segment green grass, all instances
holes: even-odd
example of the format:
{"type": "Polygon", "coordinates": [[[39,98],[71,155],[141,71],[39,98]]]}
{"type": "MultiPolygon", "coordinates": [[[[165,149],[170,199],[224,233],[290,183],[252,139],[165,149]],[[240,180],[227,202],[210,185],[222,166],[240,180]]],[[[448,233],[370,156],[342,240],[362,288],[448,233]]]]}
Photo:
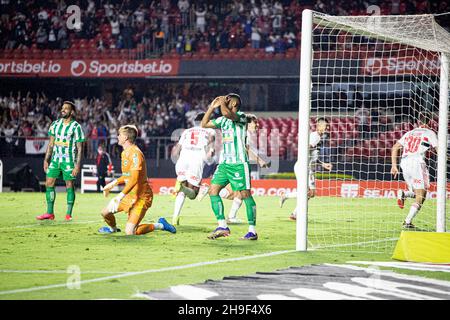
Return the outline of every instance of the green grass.
{"type": "MultiPolygon", "coordinates": [[[[260,237],[258,241],[245,242],[237,239],[247,232],[247,224],[231,226],[232,236],[212,241],[205,238],[217,225],[207,197],[202,202],[186,200],[177,234],[159,231],[142,236],[126,236],[122,233],[107,235],[99,235],[96,230],[104,224],[99,213],[107,201],[99,194],[77,194],[73,222],[63,222],[66,207],[65,193],[57,193],[55,209],[56,221],[35,221],[35,216],[45,211],[45,193],[2,193],[0,197],[0,292],[0,299],[94,299],[109,298],[132,299],[136,292],[159,289],[180,284],[192,284],[232,275],[236,276],[297,266],[324,263],[343,263],[354,260],[377,261],[390,261],[394,241],[382,240],[399,236],[400,230],[399,226],[406,212],[399,213],[392,206],[392,200],[356,199],[341,201],[331,198],[317,198],[310,201],[310,248],[320,246],[326,249],[303,252],[293,252],[245,260],[224,262],[175,270],[151,272],[119,278],[81,284],[80,289],[70,289],[65,285],[73,275],[65,272],[70,268],[80,268],[82,281],[107,277],[127,272],[137,272],[233,258],[246,257],[268,253],[295,249],[295,223],[286,219],[295,205],[295,201],[287,202],[282,210],[278,206],[278,198],[268,197],[257,197],[258,212],[257,227],[260,237]],[[2,294],[6,291],[63,284],[64,286],[33,291],[2,294]],[[29,270],[58,271],[61,273],[13,273],[14,270],[29,270]],[[333,245],[368,241],[368,245],[333,247],[333,245]]],[[[152,207],[143,222],[156,221],[161,215],[171,220],[174,199],[169,196],[156,196],[152,207]]],[[[440,273],[404,271],[408,273],[449,280],[449,274],[440,273]]],[[[126,221],[126,214],[117,214],[118,226],[123,228],[126,221]]],[[[425,222],[433,214],[424,212],[421,219],[425,222]]],[[[245,208],[240,208],[239,217],[245,221],[245,208]]],[[[230,208],[231,201],[224,201],[226,211],[230,208]]],[[[430,213],[434,204],[429,202],[430,213]]]]}

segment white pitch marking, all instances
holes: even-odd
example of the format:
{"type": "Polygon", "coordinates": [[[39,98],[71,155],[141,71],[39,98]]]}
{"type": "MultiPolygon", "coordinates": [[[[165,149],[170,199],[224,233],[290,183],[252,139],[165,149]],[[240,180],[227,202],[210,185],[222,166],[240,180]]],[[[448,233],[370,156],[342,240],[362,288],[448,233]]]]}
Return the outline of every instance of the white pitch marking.
{"type": "Polygon", "coordinates": [[[306,288],[297,288],[295,289],[291,289],[292,292],[297,295],[308,299],[315,300],[362,300],[361,298],[345,295],[323,290],[306,288]]]}
{"type": "Polygon", "coordinates": [[[328,282],[323,285],[326,288],[338,291],[351,296],[355,296],[359,298],[373,300],[386,300],[383,298],[379,298],[370,294],[377,293],[383,294],[384,292],[380,290],[375,289],[366,287],[344,283],[334,282],[328,282]]]}
{"type": "Polygon", "coordinates": [[[406,275],[384,270],[379,270],[371,268],[367,268],[350,265],[329,264],[325,263],[324,265],[345,268],[360,271],[364,271],[368,273],[387,276],[399,279],[413,281],[423,282],[428,284],[432,284],[446,287],[450,287],[450,281],[439,280],[422,277],[410,275],[406,275]]]}
{"type": "Polygon", "coordinates": [[[436,271],[445,272],[450,272],[450,265],[440,264],[413,263],[409,262],[381,262],[359,261],[350,261],[346,263],[353,264],[376,265],[376,266],[391,267],[403,269],[417,270],[422,271],[429,271],[438,272],[436,271]]]}
{"type": "Polygon", "coordinates": [[[304,300],[296,297],[287,296],[279,294],[260,294],[262,295],[258,295],[257,298],[259,300],[304,300]]]}
{"type": "MultiPolygon", "coordinates": [[[[155,273],[169,271],[179,270],[217,264],[221,263],[238,261],[249,260],[259,258],[267,257],[289,253],[297,252],[294,250],[286,250],[282,251],[273,252],[257,255],[241,257],[233,258],[204,262],[195,263],[191,264],[178,266],[168,267],[157,269],[151,269],[142,271],[134,272],[130,272],[122,274],[117,274],[112,276],[97,278],[86,280],[80,281],[79,285],[89,283],[99,282],[108,280],[121,278],[150,273],[155,273]]],[[[60,284],[50,285],[44,286],[40,286],[28,288],[3,291],[0,291],[0,295],[9,294],[38,291],[43,290],[66,287],[67,285],[65,282],[60,284]]]]}
{"type": "Polygon", "coordinates": [[[213,291],[189,285],[180,285],[176,286],[172,286],[170,289],[173,293],[185,299],[192,300],[206,300],[211,297],[218,296],[219,294],[213,291]]]}
{"type": "Polygon", "coordinates": [[[437,298],[401,289],[399,288],[406,288],[425,291],[441,294],[448,295],[448,292],[423,286],[419,286],[406,283],[402,283],[384,280],[367,278],[356,277],[351,279],[353,281],[359,284],[365,285],[365,286],[381,290],[386,291],[386,294],[391,295],[393,294],[402,298],[417,300],[442,300],[437,298]]]}

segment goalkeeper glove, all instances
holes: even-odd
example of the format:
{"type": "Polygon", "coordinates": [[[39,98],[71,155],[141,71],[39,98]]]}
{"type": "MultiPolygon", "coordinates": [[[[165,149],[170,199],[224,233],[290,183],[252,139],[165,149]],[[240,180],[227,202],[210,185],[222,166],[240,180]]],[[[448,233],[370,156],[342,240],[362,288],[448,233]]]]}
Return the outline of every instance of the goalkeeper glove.
{"type": "Polygon", "coordinates": [[[121,192],[117,195],[117,196],[110,200],[110,201],[107,206],[107,210],[111,213],[114,213],[118,211],[118,209],[120,202],[125,196],[125,194],[121,192]]]}

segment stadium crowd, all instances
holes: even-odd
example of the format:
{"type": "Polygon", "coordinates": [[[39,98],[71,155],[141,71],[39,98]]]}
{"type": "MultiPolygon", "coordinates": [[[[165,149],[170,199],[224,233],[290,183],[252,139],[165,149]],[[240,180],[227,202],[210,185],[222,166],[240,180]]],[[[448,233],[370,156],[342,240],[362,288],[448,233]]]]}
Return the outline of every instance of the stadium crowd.
{"type": "MultiPolygon", "coordinates": [[[[16,0],[1,0],[0,5],[0,49],[12,50],[25,48],[52,49],[68,49],[76,40],[85,39],[99,51],[106,48],[131,49],[145,45],[150,52],[175,51],[180,54],[197,51],[206,48],[212,52],[222,49],[261,48],[268,52],[284,52],[290,48],[299,47],[302,9],[308,8],[333,15],[367,15],[367,8],[371,5],[379,5],[381,15],[437,13],[448,11],[448,3],[444,0],[431,1],[419,0],[373,0],[369,1],[357,0],[348,1],[322,0],[299,1],[295,0],[230,0],[224,1],[202,0],[164,0],[160,1],[114,0],[78,0],[77,4],[81,10],[81,21],[68,28],[66,23],[73,12],[66,13],[69,3],[64,0],[30,1],[16,0]]],[[[440,23],[446,28],[450,25],[446,15],[440,23]]]]}
{"type": "MultiPolygon", "coordinates": [[[[150,146],[150,137],[170,137],[175,129],[193,126],[193,120],[199,112],[205,111],[212,97],[219,95],[218,89],[212,89],[206,85],[198,84],[190,86],[163,84],[152,86],[143,95],[135,94],[132,88],[125,89],[116,101],[102,97],[84,97],[72,99],[76,106],[76,119],[81,124],[89,142],[86,146],[85,155],[89,158],[93,158],[100,143],[108,146],[112,156],[118,156],[117,139],[117,129],[122,125],[132,123],[139,124],[141,142],[150,146]]],[[[25,94],[19,91],[5,95],[0,95],[0,141],[2,153],[24,154],[23,144],[26,137],[46,137],[50,123],[60,117],[60,109],[64,99],[60,97],[50,97],[44,92],[29,92],[25,94]]]]}

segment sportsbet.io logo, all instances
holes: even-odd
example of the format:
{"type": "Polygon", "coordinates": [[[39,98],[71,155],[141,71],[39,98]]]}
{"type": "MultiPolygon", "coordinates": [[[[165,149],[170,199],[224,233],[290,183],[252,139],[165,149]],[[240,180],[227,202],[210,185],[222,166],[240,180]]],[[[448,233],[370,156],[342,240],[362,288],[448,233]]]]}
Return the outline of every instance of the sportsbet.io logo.
{"type": "Polygon", "coordinates": [[[376,75],[380,74],[383,67],[383,62],[381,59],[377,58],[370,58],[368,59],[367,60],[365,66],[366,73],[374,75],[376,75]]]}
{"type": "Polygon", "coordinates": [[[86,72],[87,68],[87,67],[84,61],[78,60],[74,60],[71,64],[71,71],[72,75],[78,77],[82,75],[86,72]]]}

